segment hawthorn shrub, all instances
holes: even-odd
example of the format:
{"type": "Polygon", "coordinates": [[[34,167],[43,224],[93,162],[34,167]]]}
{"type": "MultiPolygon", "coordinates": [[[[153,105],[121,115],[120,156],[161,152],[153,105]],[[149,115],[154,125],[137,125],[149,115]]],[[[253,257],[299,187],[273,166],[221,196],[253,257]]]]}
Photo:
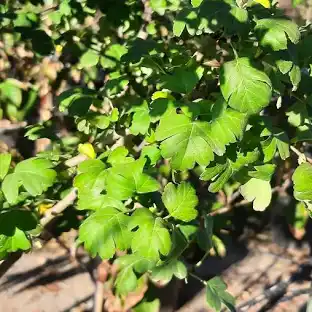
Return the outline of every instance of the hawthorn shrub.
{"type": "MultiPolygon", "coordinates": [[[[281,191],[293,194],[295,207],[292,227],[303,229],[311,209],[312,191],[312,168],[309,154],[312,129],[311,27],[298,25],[285,17],[275,4],[268,1],[196,0],[106,0],[23,1],[0,3],[1,74],[0,93],[1,117],[15,122],[21,121],[34,112],[47,94],[52,94],[54,100],[50,118],[27,127],[25,135],[30,140],[49,138],[49,147],[24,161],[8,152],[0,154],[0,256],[5,261],[13,254],[28,251],[50,224],[58,233],[79,227],[77,242],[93,257],[97,256],[117,265],[119,273],[108,280],[116,297],[125,303],[128,294],[151,282],[166,284],[174,277],[179,279],[196,278],[206,287],[207,305],[219,312],[224,304],[230,310],[235,311],[235,300],[226,290],[226,285],[219,276],[206,281],[196,274],[196,269],[210,254],[223,254],[225,248],[220,235],[222,229],[232,230],[231,211],[241,205],[249,213],[269,209],[273,193],[281,191]],[[200,259],[194,257],[199,249],[200,259]]],[[[134,307],[134,311],[158,311],[159,303],[145,298],[134,307]]]]}

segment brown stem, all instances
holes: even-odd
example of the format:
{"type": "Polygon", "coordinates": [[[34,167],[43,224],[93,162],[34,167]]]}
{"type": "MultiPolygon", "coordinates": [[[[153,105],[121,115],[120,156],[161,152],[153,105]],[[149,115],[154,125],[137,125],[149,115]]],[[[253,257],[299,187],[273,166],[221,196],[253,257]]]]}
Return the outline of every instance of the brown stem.
{"type": "Polygon", "coordinates": [[[75,188],[69,192],[66,196],[50,209],[47,212],[40,222],[41,226],[44,227],[54,219],[55,217],[56,216],[63,212],[68,206],[72,205],[75,200],[77,197],[77,189],[75,188]]]}
{"type": "Polygon", "coordinates": [[[72,158],[67,160],[66,162],[65,160],[65,165],[68,167],[74,167],[76,166],[82,162],[88,159],[88,157],[87,156],[83,154],[80,154],[72,158]]]}

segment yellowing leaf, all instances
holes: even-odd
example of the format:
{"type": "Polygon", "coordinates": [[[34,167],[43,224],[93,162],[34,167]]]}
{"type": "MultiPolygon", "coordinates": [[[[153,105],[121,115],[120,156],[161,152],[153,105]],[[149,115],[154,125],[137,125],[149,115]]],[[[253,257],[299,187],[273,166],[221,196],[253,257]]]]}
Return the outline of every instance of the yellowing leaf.
{"type": "Polygon", "coordinates": [[[52,204],[45,204],[43,203],[39,205],[38,208],[40,215],[42,215],[49,209],[54,205],[52,204]]]}
{"type": "Polygon", "coordinates": [[[253,202],[253,209],[257,211],[264,211],[269,205],[271,201],[272,194],[272,190],[269,181],[262,180],[254,178],[252,178],[245,184],[240,187],[240,192],[245,199],[250,202],[253,202]]]}
{"type": "Polygon", "coordinates": [[[79,153],[80,153],[87,156],[92,159],[96,158],[96,154],[93,147],[90,143],[85,143],[83,144],[79,144],[78,149],[79,153]]]}
{"type": "Polygon", "coordinates": [[[253,4],[257,3],[261,5],[266,8],[270,8],[271,6],[271,4],[269,0],[254,0],[253,3],[253,4]]]}

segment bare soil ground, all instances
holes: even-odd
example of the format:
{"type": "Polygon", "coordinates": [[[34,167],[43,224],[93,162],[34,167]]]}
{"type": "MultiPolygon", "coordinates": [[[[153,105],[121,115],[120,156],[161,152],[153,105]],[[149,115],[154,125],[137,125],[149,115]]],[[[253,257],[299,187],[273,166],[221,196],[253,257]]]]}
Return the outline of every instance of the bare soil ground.
{"type": "MultiPolygon", "coordinates": [[[[269,240],[264,241],[258,237],[243,248],[233,248],[225,258],[209,258],[197,273],[204,277],[221,273],[229,287],[229,291],[237,297],[237,307],[253,299],[255,300],[238,311],[258,312],[263,311],[286,312],[305,311],[305,304],[309,298],[309,294],[304,294],[291,297],[299,291],[311,287],[311,280],[310,275],[312,268],[309,255],[309,248],[294,249],[290,248],[284,249],[278,247],[269,240]],[[280,292],[280,288],[291,278],[291,284],[280,292]]],[[[79,263],[72,258],[68,249],[55,240],[51,240],[43,249],[24,255],[0,281],[0,312],[61,312],[70,311],[79,312],[91,310],[94,290],[94,285],[84,265],[86,259],[81,254],[79,263]]],[[[183,312],[199,312],[210,311],[205,304],[205,293],[195,281],[190,280],[188,285],[183,287],[179,295],[180,299],[188,301],[176,311],[183,312]],[[196,295],[191,297],[197,291],[196,295]]]]}

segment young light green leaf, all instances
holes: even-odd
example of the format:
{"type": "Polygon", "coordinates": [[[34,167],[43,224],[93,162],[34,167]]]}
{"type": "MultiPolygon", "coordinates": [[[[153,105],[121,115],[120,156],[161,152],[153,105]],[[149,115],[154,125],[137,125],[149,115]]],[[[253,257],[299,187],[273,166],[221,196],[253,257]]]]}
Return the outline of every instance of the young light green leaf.
{"type": "Polygon", "coordinates": [[[197,7],[201,5],[200,4],[204,1],[202,0],[191,0],[191,3],[193,7],[197,7]]]}
{"type": "Polygon", "coordinates": [[[197,214],[197,210],[194,208],[198,205],[198,200],[195,189],[187,182],[183,182],[176,187],[173,183],[168,183],[165,188],[162,197],[163,202],[169,213],[173,218],[186,222],[188,222],[196,218],[197,214]]]}
{"type": "Polygon", "coordinates": [[[251,178],[248,182],[240,187],[240,192],[243,197],[248,201],[253,203],[253,209],[257,211],[264,211],[269,205],[271,201],[272,195],[272,191],[271,186],[269,181],[261,180],[262,179],[251,178]]]}
{"type": "Polygon", "coordinates": [[[131,245],[132,252],[137,254],[155,263],[159,261],[161,255],[165,256],[169,254],[171,247],[171,240],[170,235],[168,230],[165,226],[161,218],[155,217],[147,208],[142,208],[135,211],[131,218],[129,225],[129,229],[133,230],[138,227],[138,229],[133,234],[131,245]]]}
{"type": "Polygon", "coordinates": [[[180,37],[183,32],[183,29],[184,31],[186,25],[185,21],[180,20],[176,19],[175,18],[173,25],[173,33],[176,37],[180,37]]]}
{"type": "Polygon", "coordinates": [[[298,200],[307,201],[312,200],[312,190],[311,186],[312,180],[312,165],[308,163],[302,163],[301,165],[297,167],[292,177],[292,178],[294,185],[294,197],[298,200]]]}
{"type": "Polygon", "coordinates": [[[235,312],[235,298],[226,291],[227,287],[226,285],[220,277],[214,277],[207,282],[206,287],[206,299],[209,306],[213,309],[218,312],[221,311],[222,305],[223,303],[230,311],[235,312]]]}
{"type": "Polygon", "coordinates": [[[241,112],[252,114],[258,113],[260,111],[269,104],[271,97],[271,90],[272,88],[270,79],[265,73],[257,69],[251,65],[250,59],[246,57],[242,57],[229,62],[224,63],[221,69],[220,76],[220,83],[222,95],[231,107],[241,112]]]}
{"type": "Polygon", "coordinates": [[[7,175],[11,162],[11,154],[7,153],[2,153],[4,154],[0,154],[0,180],[4,180],[2,179],[7,175]]]}
{"type": "Polygon", "coordinates": [[[28,193],[33,196],[41,195],[45,191],[54,183],[56,176],[56,172],[52,169],[52,164],[49,160],[45,159],[35,158],[31,158],[17,164],[13,173],[6,176],[3,182],[2,189],[6,198],[10,203],[14,203],[17,199],[18,193],[18,188],[20,183],[28,193]]]}
{"type": "Polygon", "coordinates": [[[151,0],[150,3],[151,8],[156,12],[161,15],[163,15],[164,14],[167,7],[167,1],[165,0],[151,0]]]}
{"type": "Polygon", "coordinates": [[[257,21],[257,24],[255,29],[259,32],[260,36],[260,44],[265,47],[271,47],[274,51],[285,50],[287,49],[287,39],[289,39],[292,43],[297,44],[300,38],[300,34],[298,26],[293,22],[289,20],[285,19],[265,18],[267,19],[261,19],[257,21]]]}
{"type": "Polygon", "coordinates": [[[143,173],[143,169],[146,162],[146,158],[139,158],[141,159],[124,164],[117,164],[107,170],[106,188],[107,194],[115,198],[120,200],[127,199],[132,196],[135,192],[140,194],[145,193],[153,192],[158,190],[159,186],[158,182],[147,174],[143,173]]]}
{"type": "Polygon", "coordinates": [[[128,230],[128,226],[130,217],[124,214],[125,213],[112,207],[107,207],[104,209],[98,210],[92,214],[81,224],[79,232],[79,240],[84,243],[85,247],[94,258],[98,254],[103,259],[109,259],[113,257],[116,249],[125,250],[130,247],[132,233],[128,230]]]}

